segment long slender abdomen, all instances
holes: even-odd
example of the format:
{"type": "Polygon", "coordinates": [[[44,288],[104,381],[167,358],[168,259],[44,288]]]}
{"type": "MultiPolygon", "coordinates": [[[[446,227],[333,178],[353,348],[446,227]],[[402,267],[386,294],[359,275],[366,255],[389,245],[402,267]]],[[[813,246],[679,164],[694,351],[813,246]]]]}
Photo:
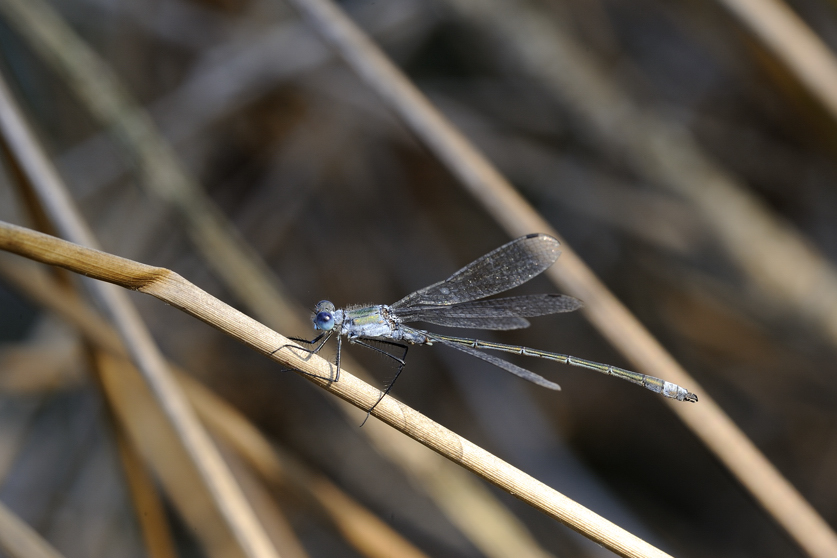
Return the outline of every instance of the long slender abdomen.
{"type": "Polygon", "coordinates": [[[496,350],[519,355],[541,358],[592,370],[637,384],[663,396],[681,401],[696,402],[697,396],[680,386],[655,377],[609,365],[575,357],[565,354],[539,350],[521,346],[496,343],[468,338],[448,336],[434,333],[435,337],[476,349],[496,350]]]}

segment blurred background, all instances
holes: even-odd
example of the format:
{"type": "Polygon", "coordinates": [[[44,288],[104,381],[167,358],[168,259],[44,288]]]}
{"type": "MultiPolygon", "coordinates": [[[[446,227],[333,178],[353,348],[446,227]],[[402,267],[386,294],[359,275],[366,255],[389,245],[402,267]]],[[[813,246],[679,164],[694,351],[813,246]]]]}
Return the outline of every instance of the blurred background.
{"type": "MultiPolygon", "coordinates": [[[[832,270],[837,253],[837,130],[833,116],[788,67],[721,3],[645,0],[488,2],[477,7],[460,0],[351,0],[340,5],[455,125],[491,160],[830,524],[837,524],[837,341],[832,270]]],[[[321,298],[338,304],[389,303],[444,277],[511,238],[432,153],[286,3],[270,0],[5,0],[0,3],[0,70],[105,251],[174,271],[287,336],[313,337],[309,313],[321,298]],[[188,207],[226,220],[284,298],[285,311],[263,317],[272,306],[245,301],[228,279],[241,274],[233,261],[209,262],[188,207]],[[137,148],[109,119],[109,100],[95,97],[65,58],[91,64],[80,44],[112,71],[126,99],[145,110],[158,136],[137,148]],[[156,182],[171,167],[194,194],[178,209],[156,182]]],[[[536,359],[514,361],[562,385],[562,392],[549,392],[445,347],[415,347],[392,395],[668,553],[681,556],[798,556],[804,553],[659,398],[626,382],[536,359]]],[[[324,479],[427,556],[515,556],[466,527],[458,513],[478,517],[483,508],[454,512],[420,470],[437,456],[409,440],[413,469],[392,455],[363,411],[342,409],[330,395],[207,326],[151,297],[131,294],[164,354],[245,416],[301,476],[275,484],[257,476],[228,443],[221,448],[263,504],[257,511],[285,556],[368,556],[309,490],[306,474],[324,479]]],[[[165,555],[150,549],[125,476],[110,412],[77,330],[25,296],[10,278],[0,274],[0,500],[68,557],[165,555]]],[[[456,333],[559,352],[631,368],[579,312],[533,319],[525,331],[456,333]]],[[[533,556],[604,556],[610,553],[501,491],[466,478],[480,497],[499,506],[533,556]]],[[[162,523],[178,556],[220,556],[170,493],[161,491],[162,523]]],[[[837,43],[837,4],[826,0],[793,0],[791,7],[828,45],[837,43]]],[[[4,159],[0,188],[0,219],[35,227],[8,159],[4,159]]],[[[365,369],[373,385],[383,387],[396,372],[391,362],[369,350],[344,345],[348,370],[365,369]]],[[[557,291],[540,276],[515,294],[557,291]]],[[[322,354],[334,358],[334,342],[322,354]]]]}

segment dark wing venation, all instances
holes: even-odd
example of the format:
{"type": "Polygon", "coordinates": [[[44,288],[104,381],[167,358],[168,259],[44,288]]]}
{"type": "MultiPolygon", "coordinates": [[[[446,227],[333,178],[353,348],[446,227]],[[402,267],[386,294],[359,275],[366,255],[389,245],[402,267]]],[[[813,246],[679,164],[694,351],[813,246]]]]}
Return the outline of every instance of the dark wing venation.
{"type": "Polygon", "coordinates": [[[561,389],[559,385],[549,381],[541,376],[493,355],[484,353],[476,349],[445,340],[445,339],[430,336],[433,342],[442,344],[456,349],[494,365],[515,375],[538,385],[550,389],[557,390],[561,389]]]}
{"type": "Polygon", "coordinates": [[[559,241],[551,236],[543,234],[533,234],[519,238],[504,245],[485,255],[464,267],[445,280],[417,291],[392,304],[391,308],[412,307],[418,305],[447,305],[466,302],[483,298],[502,292],[523,284],[544,271],[556,261],[560,254],[559,241]]]}
{"type": "Polygon", "coordinates": [[[442,305],[420,306],[392,309],[393,314],[402,322],[421,321],[438,325],[468,328],[496,330],[518,329],[528,327],[529,323],[525,318],[574,311],[582,306],[582,301],[569,296],[558,294],[539,294],[474,301],[446,306],[442,305]]]}

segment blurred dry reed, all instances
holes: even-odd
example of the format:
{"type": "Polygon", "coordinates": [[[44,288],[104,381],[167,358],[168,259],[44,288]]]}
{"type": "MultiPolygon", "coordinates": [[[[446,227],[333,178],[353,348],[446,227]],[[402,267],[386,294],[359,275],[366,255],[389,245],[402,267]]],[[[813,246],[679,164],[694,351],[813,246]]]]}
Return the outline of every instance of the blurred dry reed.
{"type": "MultiPolygon", "coordinates": [[[[834,62],[805,20],[828,42],[833,7],[811,0],[798,17],[778,2],[722,2],[746,27],[712,6],[645,2],[632,8],[608,1],[582,3],[349,2],[342,6],[410,76],[402,75],[364,34],[327,2],[294,0],[303,22],[279,3],[254,0],[172,1],[155,4],[64,0],[56,3],[0,1],[3,68],[70,186],[69,191],[108,251],[167,266],[283,334],[307,336],[304,306],[326,297],[341,302],[390,301],[441,277],[513,235],[557,229],[571,244],[550,274],[561,288],[585,300],[590,323],[638,369],[700,390],[698,406],[672,406],[694,436],[644,394],[582,374],[561,370],[562,394],[544,394],[440,351],[414,350],[395,395],[658,547],[679,555],[834,555],[835,440],[833,408],[835,316],[833,149],[829,75],[834,62]],[[306,28],[308,22],[362,79],[355,79],[306,28]],[[576,254],[583,255],[626,304],[617,301],[576,254]],[[750,27],[766,49],[741,34],[750,27]],[[672,354],[701,381],[689,380],[672,354]]],[[[167,358],[182,364],[248,415],[252,423],[188,380],[184,393],[213,434],[261,525],[251,540],[284,556],[419,553],[403,536],[430,555],[494,556],[599,555],[602,550],[483,486],[379,422],[356,429],[364,413],[318,396],[265,359],[255,360],[192,321],[137,299],[139,310],[167,358]],[[278,468],[297,471],[292,481],[276,482],[278,468]]],[[[202,488],[171,479],[202,476],[185,468],[163,423],[138,419],[154,398],[142,396],[122,353],[101,353],[91,329],[106,329],[68,293],[76,309],[65,315],[93,345],[84,346],[43,317],[26,342],[1,353],[8,441],[0,453],[5,502],[66,555],[127,555],[188,553],[197,540],[206,555],[225,555],[230,544],[254,553],[235,520],[201,518],[213,499],[190,501],[202,488]],[[98,463],[79,456],[67,475],[31,467],[26,448],[48,448],[61,407],[79,417],[61,455],[76,455],[94,440],[100,456],[120,456],[125,483],[99,483],[99,498],[58,498],[64,482],[80,488],[98,463]],[[102,505],[70,518],[64,510],[97,500],[122,511],[107,525],[94,521],[102,505]],[[96,419],[94,393],[106,395],[111,412],[96,419]],[[143,469],[148,464],[164,487],[160,494],[143,469]],[[91,435],[99,422],[123,426],[91,435]]],[[[539,320],[520,342],[620,363],[584,322],[565,317],[539,320]]],[[[56,197],[23,190],[28,217],[3,185],[0,218],[70,234],[56,197]]],[[[329,389],[355,389],[361,409],[377,393],[348,377],[329,389]]],[[[26,170],[7,140],[7,178],[26,181],[26,170]]],[[[266,354],[280,339],[268,330],[251,337],[266,354]]],[[[346,367],[376,385],[358,364],[348,359],[346,367]]],[[[405,411],[381,408],[390,423],[405,411]]],[[[401,423],[437,427],[417,416],[401,423]]],[[[39,301],[59,314],[60,301],[39,301]]]]}

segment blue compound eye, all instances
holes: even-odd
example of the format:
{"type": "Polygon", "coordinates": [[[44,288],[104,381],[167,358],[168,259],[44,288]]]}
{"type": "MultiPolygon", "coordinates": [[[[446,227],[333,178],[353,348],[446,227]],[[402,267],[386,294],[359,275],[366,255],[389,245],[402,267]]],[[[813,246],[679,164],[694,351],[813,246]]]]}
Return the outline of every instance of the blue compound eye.
{"type": "Polygon", "coordinates": [[[325,311],[321,311],[316,314],[314,321],[315,329],[327,331],[332,329],[335,323],[334,318],[331,312],[325,311]]]}

